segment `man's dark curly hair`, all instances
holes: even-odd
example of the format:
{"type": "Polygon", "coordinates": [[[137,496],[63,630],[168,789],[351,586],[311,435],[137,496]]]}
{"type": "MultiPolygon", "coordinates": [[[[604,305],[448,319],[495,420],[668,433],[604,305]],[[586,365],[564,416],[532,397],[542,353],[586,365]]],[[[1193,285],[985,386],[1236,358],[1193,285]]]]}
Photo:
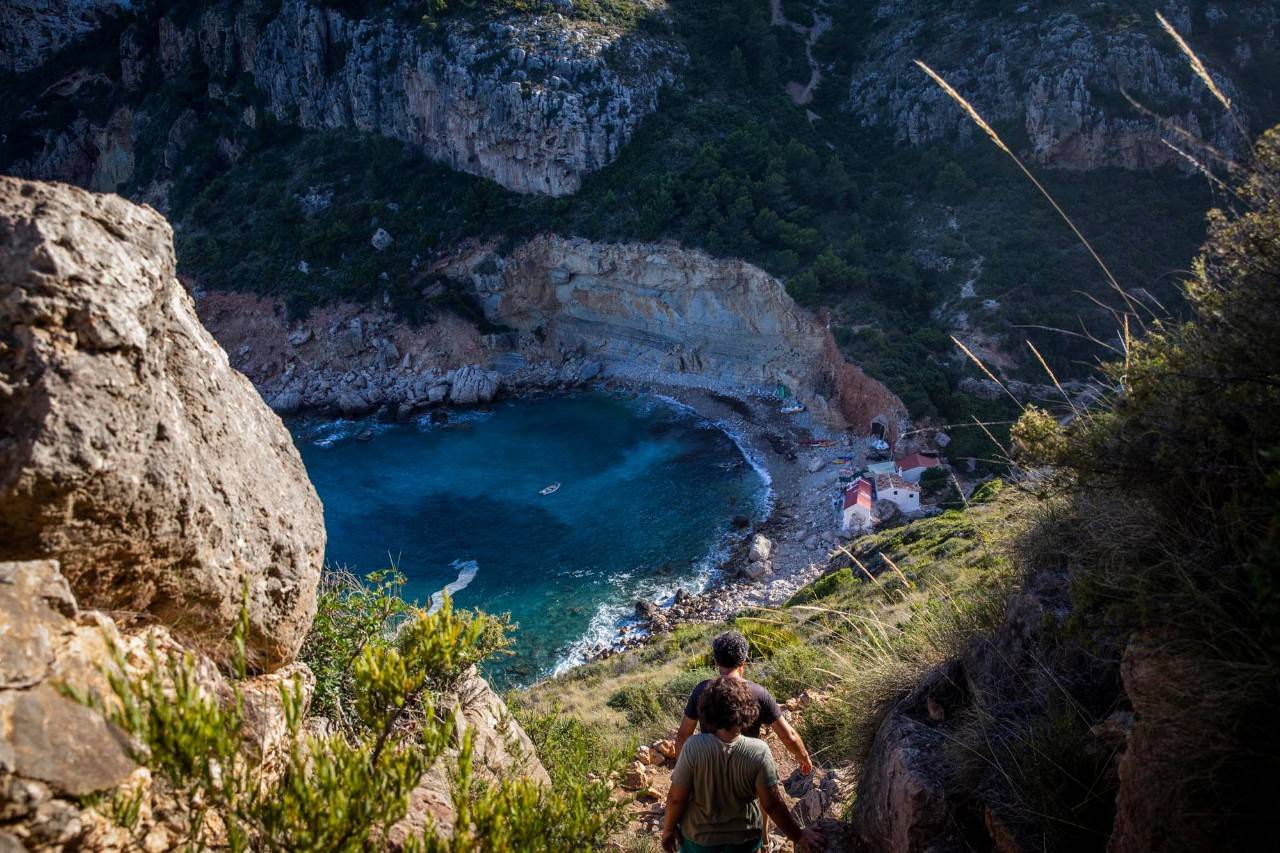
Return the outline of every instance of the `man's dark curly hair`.
{"type": "Polygon", "coordinates": [[[715,637],[712,643],[713,658],[716,664],[727,669],[733,669],[744,664],[748,660],[749,649],[748,642],[744,635],[736,631],[726,631],[715,637]]]}
{"type": "Polygon", "coordinates": [[[747,727],[756,721],[759,711],[759,705],[747,682],[743,679],[721,677],[713,681],[701,694],[698,704],[698,715],[703,731],[710,732],[747,727]]]}

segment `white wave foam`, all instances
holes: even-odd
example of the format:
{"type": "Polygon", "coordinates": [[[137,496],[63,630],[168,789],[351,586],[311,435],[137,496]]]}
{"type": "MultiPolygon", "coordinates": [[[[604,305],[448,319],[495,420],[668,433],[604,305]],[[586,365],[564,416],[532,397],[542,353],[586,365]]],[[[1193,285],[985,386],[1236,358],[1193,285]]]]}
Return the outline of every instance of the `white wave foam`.
{"type": "MultiPolygon", "coordinates": [[[[730,540],[726,537],[696,564],[693,575],[680,580],[649,580],[625,591],[625,597],[600,604],[581,637],[570,645],[546,677],[553,677],[588,661],[596,650],[615,646],[618,639],[618,629],[625,626],[638,625],[640,621],[632,612],[634,600],[656,601],[665,606],[673,603],[676,590],[682,587],[690,594],[696,595],[704,592],[715,576],[719,565],[728,557],[730,540]]],[[[638,636],[646,633],[641,629],[637,629],[638,636]]],[[[619,573],[629,578],[631,573],[619,573]]]]}
{"type": "Polygon", "coordinates": [[[442,607],[445,594],[453,597],[458,592],[469,586],[476,576],[479,570],[478,563],[474,560],[455,560],[450,564],[450,568],[458,570],[457,579],[448,584],[441,590],[433,594],[431,598],[431,605],[428,612],[433,614],[442,607]]]}
{"type": "Polygon", "coordinates": [[[354,438],[365,432],[370,432],[376,436],[395,428],[394,424],[381,423],[369,420],[341,420],[305,422],[299,429],[300,437],[318,447],[329,448],[337,444],[354,438]]]}

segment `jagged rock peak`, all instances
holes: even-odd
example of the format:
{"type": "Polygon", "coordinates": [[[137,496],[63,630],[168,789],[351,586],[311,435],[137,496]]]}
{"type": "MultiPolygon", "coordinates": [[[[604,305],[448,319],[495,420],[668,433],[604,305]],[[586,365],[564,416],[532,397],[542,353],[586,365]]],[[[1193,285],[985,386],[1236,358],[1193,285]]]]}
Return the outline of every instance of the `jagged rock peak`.
{"type": "MultiPolygon", "coordinates": [[[[970,142],[980,135],[967,116],[911,63],[916,57],[926,61],[968,99],[989,123],[1011,131],[1009,142],[1043,165],[1077,170],[1110,167],[1139,169],[1188,164],[1162,141],[1166,138],[1187,146],[1173,131],[1161,130],[1160,119],[1231,154],[1249,148],[1237,125],[1192,74],[1187,61],[1155,21],[1155,7],[1116,9],[1110,4],[1067,4],[1029,0],[1021,5],[984,3],[973,0],[942,5],[924,0],[893,0],[876,4],[865,57],[854,69],[847,106],[867,125],[889,125],[898,140],[918,144],[957,139],[970,142]],[[1144,117],[1124,99],[1126,92],[1161,118],[1144,117]]],[[[1251,102],[1242,92],[1273,99],[1267,87],[1240,83],[1256,78],[1278,46],[1280,13],[1272,2],[1190,4],[1175,0],[1154,4],[1186,35],[1209,65],[1216,80],[1236,102],[1236,116],[1247,129],[1251,112],[1273,113],[1275,105],[1251,102]]]]}
{"type": "Polygon", "coordinates": [[[140,613],[170,626],[179,637],[216,656],[222,653],[244,601],[250,614],[249,652],[255,664],[272,669],[292,659],[311,624],[325,540],[321,507],[287,431],[196,318],[193,301],[175,278],[171,228],[157,212],[109,195],[97,195],[69,186],[0,178],[0,560],[56,559],[82,605],[140,613]]]}

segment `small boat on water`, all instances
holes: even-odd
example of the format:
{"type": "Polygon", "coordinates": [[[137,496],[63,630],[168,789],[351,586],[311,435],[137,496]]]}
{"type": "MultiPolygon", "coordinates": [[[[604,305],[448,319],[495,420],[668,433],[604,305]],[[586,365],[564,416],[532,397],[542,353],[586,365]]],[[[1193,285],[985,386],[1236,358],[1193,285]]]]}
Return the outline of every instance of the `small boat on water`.
{"type": "Polygon", "coordinates": [[[805,409],[804,405],[797,401],[793,400],[783,404],[779,411],[783,414],[796,414],[804,411],[805,409]]]}
{"type": "Polygon", "coordinates": [[[546,486],[538,493],[543,496],[549,495],[559,490],[561,486],[561,482],[556,482],[546,486]]]}
{"type": "Polygon", "coordinates": [[[836,441],[832,439],[808,439],[800,442],[801,445],[814,448],[827,448],[835,445],[836,441]]]}

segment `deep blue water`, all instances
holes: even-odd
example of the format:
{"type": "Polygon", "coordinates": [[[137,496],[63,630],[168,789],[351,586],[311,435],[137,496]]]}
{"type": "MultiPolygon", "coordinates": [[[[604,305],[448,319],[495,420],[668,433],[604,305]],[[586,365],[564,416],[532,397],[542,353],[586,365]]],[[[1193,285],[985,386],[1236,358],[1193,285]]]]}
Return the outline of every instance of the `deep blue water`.
{"type": "Polygon", "coordinates": [[[678,585],[696,589],[706,578],[737,514],[759,518],[767,501],[767,482],[726,433],[684,408],[659,398],[586,394],[497,403],[490,412],[454,412],[446,426],[423,420],[407,425],[303,419],[289,425],[324,506],[328,535],[327,562],[365,573],[396,562],[409,581],[406,596],[424,603],[449,584],[457,606],[509,613],[518,624],[516,656],[492,662],[488,671],[502,684],[528,683],[574,661],[594,644],[609,640],[638,597],[655,598],[672,594],[678,585]],[[538,490],[558,480],[562,488],[544,497],[538,490]],[[374,431],[370,441],[355,440],[364,429],[374,431]]]}

